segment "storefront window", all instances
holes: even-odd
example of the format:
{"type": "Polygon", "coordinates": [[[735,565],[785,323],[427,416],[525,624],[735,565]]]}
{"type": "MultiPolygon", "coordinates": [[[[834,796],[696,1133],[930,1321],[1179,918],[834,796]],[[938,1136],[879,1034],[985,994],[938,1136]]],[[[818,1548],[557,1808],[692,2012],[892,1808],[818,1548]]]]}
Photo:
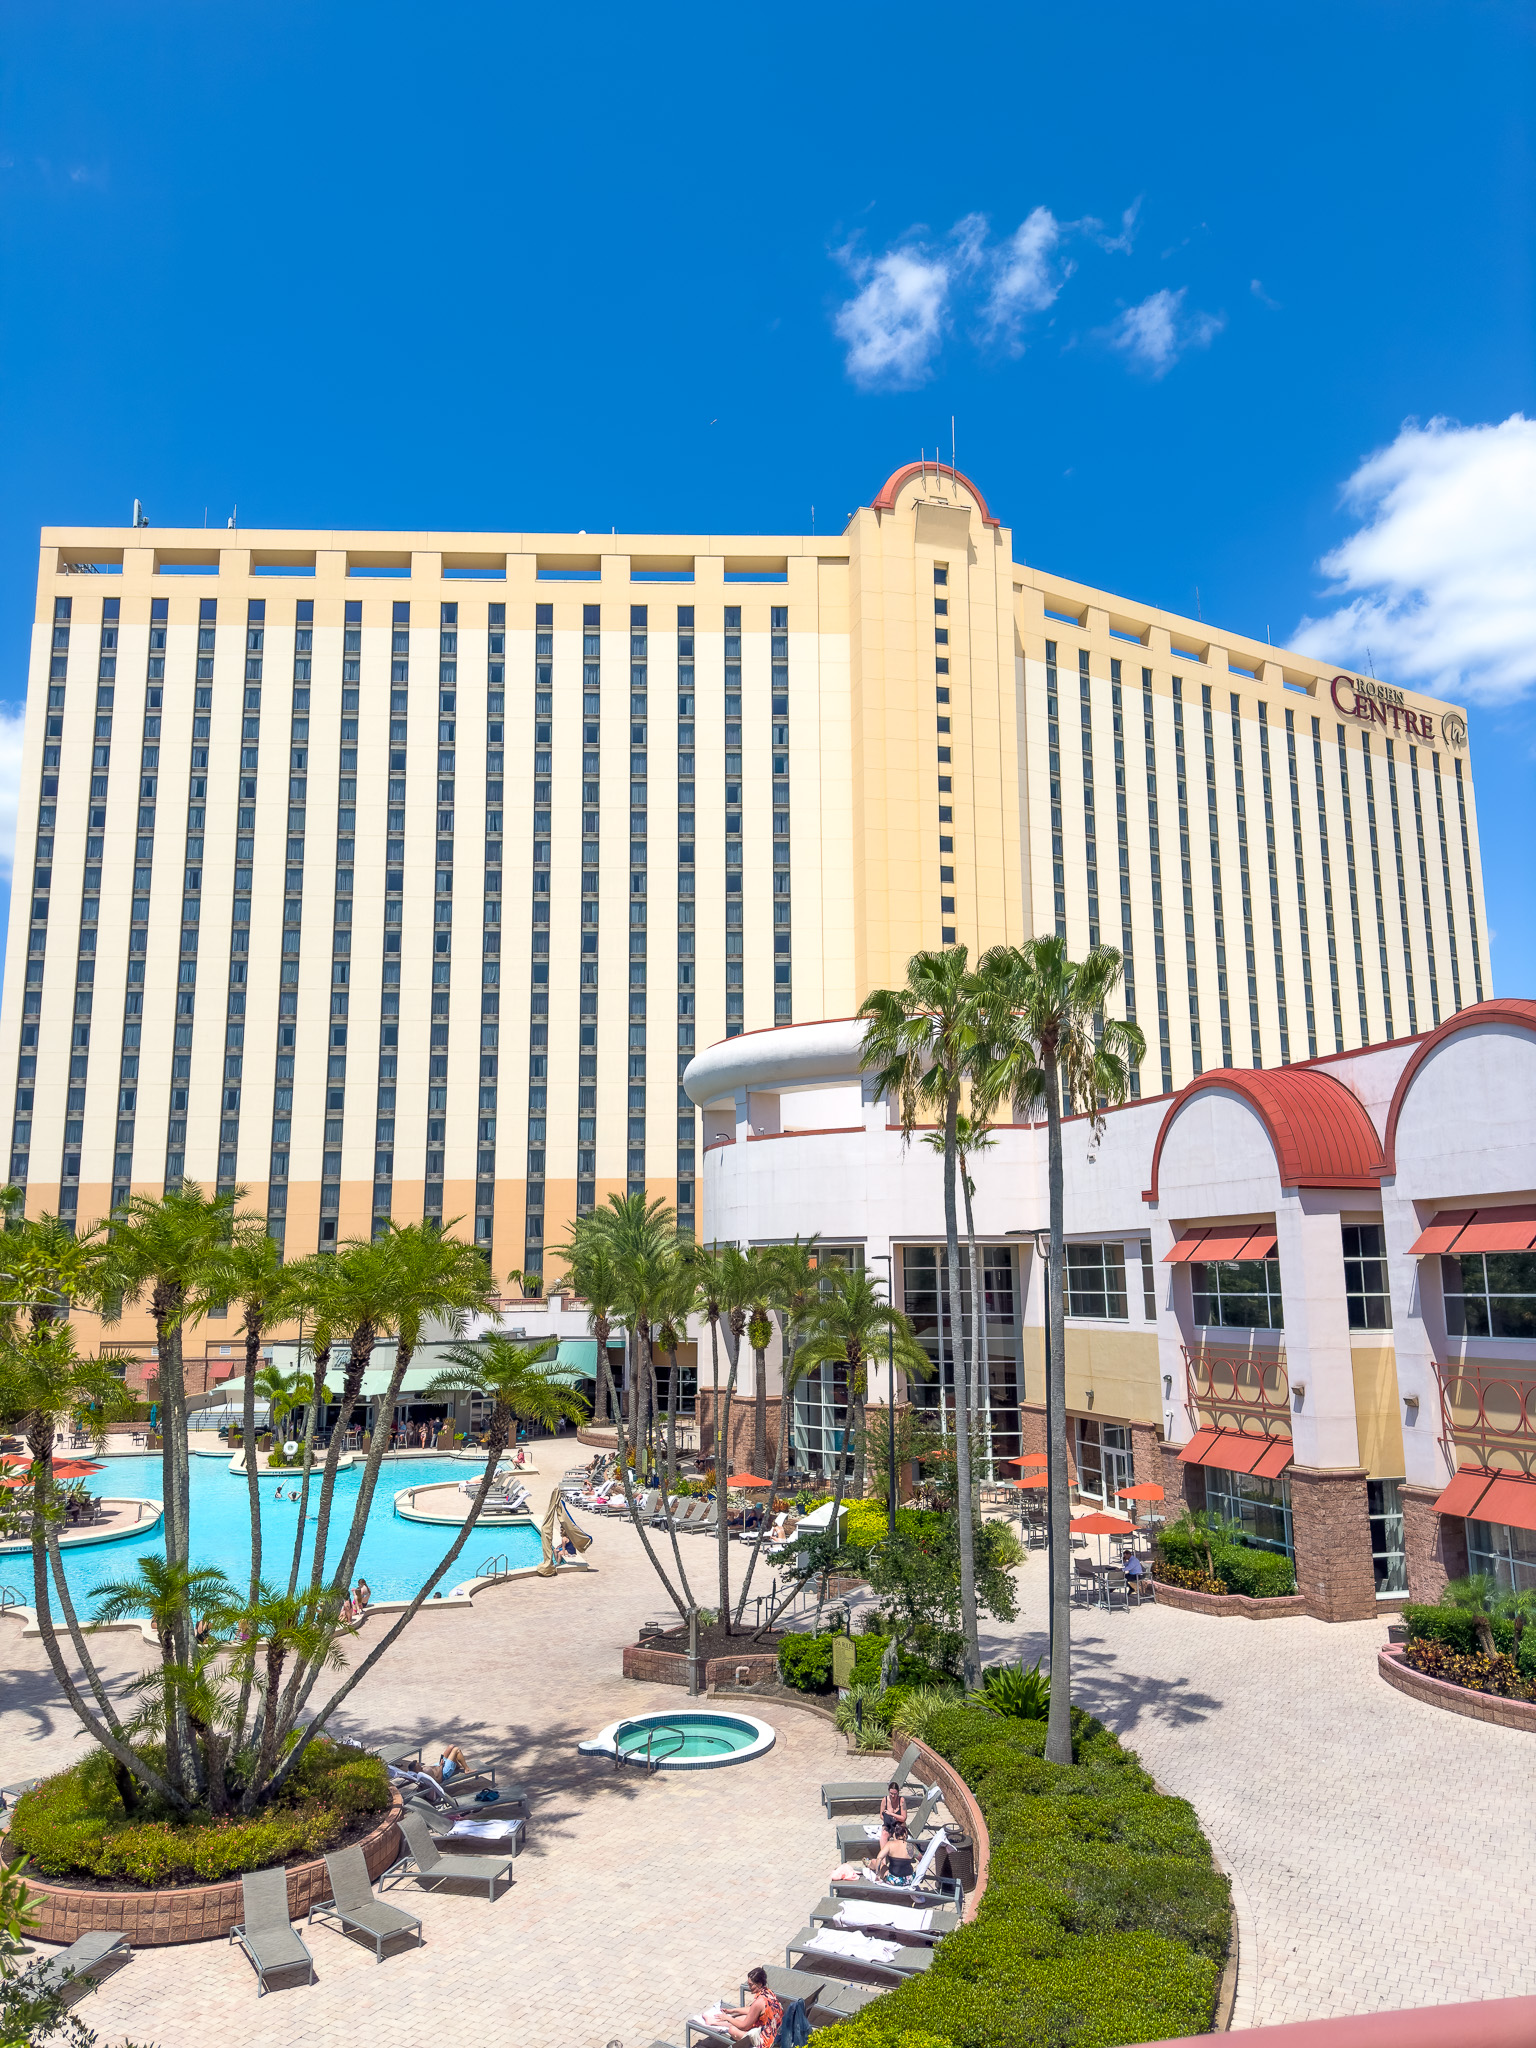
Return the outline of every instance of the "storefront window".
{"type": "Polygon", "coordinates": [[[1383,1228],[1379,1225],[1343,1226],[1342,1231],[1348,1322],[1351,1329],[1391,1329],[1392,1323],[1383,1228]]]}
{"type": "Polygon", "coordinates": [[[1536,1253],[1489,1253],[1441,1259],[1448,1334],[1456,1336],[1508,1338],[1536,1341],[1536,1253]]]}
{"type": "Polygon", "coordinates": [[[1400,1497],[1401,1480],[1368,1480],[1368,1508],[1376,1591],[1378,1596],[1406,1593],[1407,1581],[1403,1518],[1400,1497]]]}
{"type": "Polygon", "coordinates": [[[1126,1320],[1128,1316],[1123,1245],[1117,1242],[1066,1245],[1065,1312],[1069,1317],[1102,1320],[1126,1320]]]}
{"type": "Polygon", "coordinates": [[[1263,1260],[1236,1260],[1191,1264],[1195,1324],[1204,1327],[1233,1327],[1281,1330],[1284,1326],[1279,1257],[1273,1254],[1263,1260]]]}
{"type": "Polygon", "coordinates": [[[1207,1510],[1238,1526],[1251,1545],[1293,1556],[1291,1503],[1288,1477],[1271,1480],[1204,1467],[1207,1510]]]}
{"type": "MultiPolygon", "coordinates": [[[[955,1344],[945,1280],[946,1254],[943,1245],[908,1245],[901,1250],[901,1304],[920,1342],[939,1368],[926,1382],[909,1381],[908,1393],[913,1406],[931,1426],[947,1434],[953,1425],[955,1344]]],[[[986,1366],[983,1382],[990,1408],[992,1455],[995,1460],[1017,1454],[1022,1447],[1019,1410],[1022,1397],[1022,1365],[1013,1251],[1009,1246],[979,1247],[986,1312],[985,1328],[986,1366]]],[[[961,1244],[962,1309],[968,1308],[971,1280],[968,1248],[961,1244]]]]}
{"type": "Polygon", "coordinates": [[[1468,1518],[1465,1523],[1470,1572],[1492,1576],[1501,1591],[1519,1591],[1536,1588],[1536,1532],[1468,1518]]]}
{"type": "Polygon", "coordinates": [[[1134,1483],[1131,1432],[1128,1427],[1076,1417],[1076,1446],[1079,1494],[1103,1501],[1118,1512],[1124,1512],[1118,1505],[1120,1492],[1134,1483]]]}

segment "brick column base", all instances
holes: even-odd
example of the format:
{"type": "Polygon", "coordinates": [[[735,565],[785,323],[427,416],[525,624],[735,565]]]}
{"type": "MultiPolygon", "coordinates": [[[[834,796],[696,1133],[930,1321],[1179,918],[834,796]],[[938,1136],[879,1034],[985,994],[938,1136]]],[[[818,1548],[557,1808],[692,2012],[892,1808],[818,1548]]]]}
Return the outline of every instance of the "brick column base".
{"type": "Polygon", "coordinates": [[[1163,1483],[1160,1454],[1161,1432],[1154,1424],[1131,1423],[1134,1483],[1163,1483]]]}
{"type": "Polygon", "coordinates": [[[1046,1412],[1043,1406],[1024,1403],[1020,1406],[1021,1454],[1048,1453],[1047,1423],[1046,1412]]]}
{"type": "Polygon", "coordinates": [[[1400,1490],[1403,1515],[1409,1598],[1416,1602],[1435,1604],[1448,1581],[1466,1576],[1468,1569],[1465,1523],[1461,1517],[1436,1515],[1433,1505],[1442,1489],[1404,1483],[1400,1490]]]}
{"type": "Polygon", "coordinates": [[[1368,1512],[1367,1474],[1364,1468],[1340,1469],[1306,1468],[1292,1465],[1289,1474],[1297,1583],[1309,1616],[1331,1622],[1373,1618],[1377,1612],[1368,1512]]]}
{"type": "Polygon", "coordinates": [[[1204,1505],[1203,1475],[1199,1467],[1181,1462],[1179,1446],[1164,1442],[1158,1446],[1160,1470],[1154,1475],[1166,1490],[1163,1511],[1166,1520],[1171,1523],[1180,1519],[1186,1510],[1200,1510],[1204,1505]]]}

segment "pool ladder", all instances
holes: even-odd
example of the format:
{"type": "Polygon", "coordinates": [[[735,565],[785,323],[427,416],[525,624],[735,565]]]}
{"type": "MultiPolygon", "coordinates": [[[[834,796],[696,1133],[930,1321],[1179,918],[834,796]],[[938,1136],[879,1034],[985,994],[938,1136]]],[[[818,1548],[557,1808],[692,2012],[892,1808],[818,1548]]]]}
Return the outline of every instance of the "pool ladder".
{"type": "Polygon", "coordinates": [[[511,1569],[507,1553],[500,1553],[487,1558],[477,1567],[475,1575],[478,1579],[493,1580],[510,1575],[511,1569]]]}
{"type": "Polygon", "coordinates": [[[686,1745],[686,1735],[682,1729],[669,1723],[648,1728],[644,1754],[637,1748],[627,1752],[620,1746],[626,1729],[642,1725],[633,1721],[624,1721],[613,1732],[615,1770],[630,1762],[648,1774],[653,1774],[663,1761],[678,1754],[686,1745]],[[658,1737],[671,1736],[677,1738],[672,1747],[658,1751],[654,1746],[658,1737]]]}

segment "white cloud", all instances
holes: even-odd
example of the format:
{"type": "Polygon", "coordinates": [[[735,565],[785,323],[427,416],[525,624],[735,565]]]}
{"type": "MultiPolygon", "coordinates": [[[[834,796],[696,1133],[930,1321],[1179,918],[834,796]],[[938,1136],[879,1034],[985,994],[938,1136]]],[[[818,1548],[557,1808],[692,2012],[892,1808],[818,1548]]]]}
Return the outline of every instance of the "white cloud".
{"type": "Polygon", "coordinates": [[[844,259],[863,288],[840,308],[834,324],[838,336],[847,344],[846,369],[855,382],[865,386],[910,387],[925,379],[944,332],[950,291],[952,258],[948,252],[930,255],[917,245],[894,248],[875,260],[845,255],[844,259]]]}
{"type": "Polygon", "coordinates": [[[1162,378],[1189,347],[1206,348],[1225,325],[1224,316],[1200,312],[1186,316],[1184,309],[1187,287],[1174,291],[1164,288],[1124,311],[1107,333],[1108,342],[1155,378],[1162,378]]]}
{"type": "Polygon", "coordinates": [[[982,312],[988,335],[1005,337],[1007,345],[1014,354],[1023,352],[1018,330],[1024,316],[1048,310],[1075,266],[1069,263],[1058,267],[1054,260],[1063,229],[1048,207],[1037,206],[994,255],[991,264],[991,287],[982,312]]]}
{"type": "Polygon", "coordinates": [[[1131,254],[1143,198],[1139,196],[1122,214],[1119,234],[1111,236],[1104,232],[1102,222],[1087,217],[1079,224],[1106,253],[1131,254]]]}
{"type": "Polygon", "coordinates": [[[25,706],[0,707],[0,884],[8,884],[12,873],[22,760],[25,706]]]}
{"type": "Polygon", "coordinates": [[[1363,523],[1319,564],[1346,602],[1322,618],[1305,618],[1292,638],[1297,649],[1327,660],[1370,663],[1380,675],[1456,701],[1509,702],[1536,689],[1536,421],[1516,412],[1500,424],[1464,426],[1444,418],[1406,422],[1393,443],[1369,456],[1346,482],[1342,498],[1363,523]]]}

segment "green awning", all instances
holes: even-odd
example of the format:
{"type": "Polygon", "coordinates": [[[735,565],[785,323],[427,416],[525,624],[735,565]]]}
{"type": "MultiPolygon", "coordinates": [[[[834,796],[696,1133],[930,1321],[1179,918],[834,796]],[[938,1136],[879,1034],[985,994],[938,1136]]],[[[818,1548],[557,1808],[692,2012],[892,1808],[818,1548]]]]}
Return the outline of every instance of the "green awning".
{"type": "Polygon", "coordinates": [[[596,1338],[575,1339],[562,1337],[559,1341],[557,1355],[553,1363],[557,1369],[572,1372],[584,1378],[596,1381],[598,1366],[596,1338]]]}

